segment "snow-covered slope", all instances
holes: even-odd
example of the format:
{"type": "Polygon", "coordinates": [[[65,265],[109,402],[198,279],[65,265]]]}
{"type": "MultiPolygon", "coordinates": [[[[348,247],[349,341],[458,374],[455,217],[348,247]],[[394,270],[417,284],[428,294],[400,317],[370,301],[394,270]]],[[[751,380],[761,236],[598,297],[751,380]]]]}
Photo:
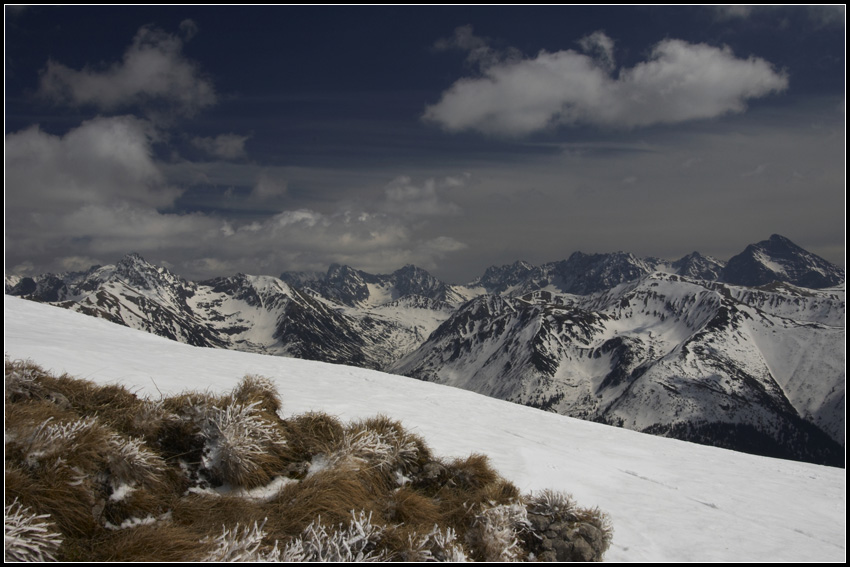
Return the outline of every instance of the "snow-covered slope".
{"type": "Polygon", "coordinates": [[[4,350],[11,359],[29,359],[54,372],[64,372],[101,383],[122,383],[140,394],[156,397],[192,389],[227,391],[246,373],[265,375],[275,381],[282,395],[286,415],[320,409],[348,420],[384,413],[424,436],[438,454],[462,456],[475,452],[487,453],[500,473],[514,482],[523,492],[548,488],[569,491],[584,505],[597,505],[611,515],[616,530],[607,561],[844,561],[846,553],[845,472],[841,469],[755,456],[656,437],[531,409],[461,390],[358,368],[217,349],[196,348],[58,308],[5,296],[4,301],[4,350]]]}

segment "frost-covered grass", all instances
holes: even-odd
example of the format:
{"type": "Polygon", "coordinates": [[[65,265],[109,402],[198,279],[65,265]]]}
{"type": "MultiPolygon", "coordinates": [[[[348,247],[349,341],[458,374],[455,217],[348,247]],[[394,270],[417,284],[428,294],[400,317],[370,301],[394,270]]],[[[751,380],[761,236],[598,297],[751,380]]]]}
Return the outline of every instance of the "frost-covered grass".
{"type": "MultiPolygon", "coordinates": [[[[612,527],[606,515],[595,509],[580,509],[570,504],[571,515],[561,515],[557,534],[550,522],[530,522],[541,507],[539,496],[522,496],[514,485],[500,476],[482,454],[449,461],[435,457],[422,438],[407,431],[398,421],[382,416],[345,423],[324,413],[312,412],[283,419],[281,398],[270,380],[249,375],[225,395],[191,391],[154,400],[138,396],[118,385],[103,386],[66,376],[54,377],[30,362],[5,360],[6,560],[125,561],[344,561],[599,560],[611,543],[612,527]]],[[[567,494],[557,493],[562,502],[573,502],[567,494]]]]}

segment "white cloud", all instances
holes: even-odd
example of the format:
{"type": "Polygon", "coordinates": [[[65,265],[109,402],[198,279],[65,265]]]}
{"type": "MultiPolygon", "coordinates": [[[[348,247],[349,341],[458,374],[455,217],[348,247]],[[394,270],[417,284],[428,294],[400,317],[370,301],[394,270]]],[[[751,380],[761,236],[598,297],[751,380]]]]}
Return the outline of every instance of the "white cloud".
{"type": "Polygon", "coordinates": [[[747,59],[736,58],[730,49],[675,40],[664,40],[655,46],[649,59],[629,69],[621,69],[617,77],[610,71],[613,42],[599,31],[582,40],[584,46],[595,53],[593,57],[570,50],[551,53],[542,51],[532,59],[504,61],[486,68],[482,77],[460,79],[445,92],[437,104],[426,107],[423,119],[434,122],[450,131],[475,130],[483,133],[510,136],[520,136],[558,125],[587,124],[625,128],[709,118],[744,110],[748,100],[787,89],[788,79],[784,73],[775,71],[766,60],[751,56],[747,59]]]}
{"type": "Polygon", "coordinates": [[[582,38],[578,42],[584,52],[591,56],[609,71],[615,69],[614,46],[614,41],[602,31],[597,31],[582,38]]]}
{"type": "MultiPolygon", "coordinates": [[[[104,69],[85,68],[81,70],[73,69],[51,59],[42,72],[39,93],[52,101],[76,106],[89,105],[108,111],[139,104],[156,103],[166,103],[181,114],[191,115],[201,109],[215,104],[217,97],[212,83],[203,76],[196,64],[188,60],[182,53],[183,41],[178,37],[151,26],[144,26],[138,32],[121,60],[104,69]]],[[[191,37],[198,29],[191,24],[180,25],[187,37],[191,37]]]]}
{"type": "Polygon", "coordinates": [[[66,210],[70,206],[88,203],[121,200],[159,207],[170,206],[181,191],[168,185],[153,157],[152,145],[157,139],[156,132],[149,122],[128,116],[106,118],[100,117],[85,122],[63,136],[57,136],[44,132],[37,126],[6,135],[6,206],[11,211],[37,209],[41,211],[66,210]]]}
{"type": "Polygon", "coordinates": [[[212,156],[227,160],[233,160],[242,158],[246,156],[245,143],[250,137],[248,134],[243,136],[231,133],[229,134],[223,134],[213,137],[196,137],[192,139],[192,145],[212,156]]]}

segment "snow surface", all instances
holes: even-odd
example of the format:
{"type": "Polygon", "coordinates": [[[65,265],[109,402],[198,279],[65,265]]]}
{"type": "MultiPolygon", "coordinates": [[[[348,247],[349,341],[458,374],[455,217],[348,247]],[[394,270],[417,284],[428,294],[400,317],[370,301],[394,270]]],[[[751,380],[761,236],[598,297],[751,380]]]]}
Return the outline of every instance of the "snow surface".
{"type": "Polygon", "coordinates": [[[604,558],[610,561],[844,561],[846,557],[846,519],[845,470],[755,456],[652,436],[552,414],[444,386],[358,368],[225,350],[194,347],[52,306],[4,296],[4,351],[10,359],[29,359],[52,372],[72,374],[98,383],[122,383],[141,395],[157,397],[187,390],[229,391],[244,374],[260,374],[275,381],[282,397],[286,416],[318,409],[348,420],[382,414],[398,419],[408,428],[423,436],[438,455],[448,457],[480,452],[489,455],[496,468],[524,492],[549,488],[571,492],[581,506],[597,506],[611,515],[615,529],[613,545],[604,558]]]}

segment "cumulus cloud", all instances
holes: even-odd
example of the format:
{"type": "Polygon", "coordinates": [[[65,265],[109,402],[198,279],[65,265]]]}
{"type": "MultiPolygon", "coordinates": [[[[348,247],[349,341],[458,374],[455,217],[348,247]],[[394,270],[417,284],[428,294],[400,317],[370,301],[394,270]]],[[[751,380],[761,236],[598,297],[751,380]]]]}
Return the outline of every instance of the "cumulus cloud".
{"type": "MultiPolygon", "coordinates": [[[[87,67],[81,70],[76,70],[51,59],[41,74],[39,95],[57,103],[78,106],[90,105],[100,109],[110,111],[135,105],[164,104],[181,114],[192,115],[201,109],[216,104],[217,97],[212,83],[204,77],[196,64],[186,58],[182,53],[183,41],[178,37],[151,26],[144,26],[137,33],[122,60],[102,69],[87,67]]],[[[186,37],[193,36],[197,29],[193,22],[187,21],[180,25],[186,37]]]]}
{"type": "Polygon", "coordinates": [[[243,136],[231,133],[228,134],[223,134],[213,137],[196,137],[192,139],[192,145],[210,155],[216,157],[227,160],[234,160],[246,157],[245,144],[250,137],[248,134],[243,136]]]}
{"type": "Polygon", "coordinates": [[[114,200],[124,200],[156,207],[168,207],[181,192],[167,184],[153,156],[152,144],[157,140],[157,133],[149,122],[128,116],[114,117],[99,117],[85,122],[63,136],[56,136],[43,131],[37,126],[6,135],[6,205],[9,212],[32,207],[41,210],[66,210],[70,206],[95,202],[108,202],[114,200]]]}
{"type": "Polygon", "coordinates": [[[614,46],[614,41],[602,31],[597,31],[582,38],[578,42],[584,52],[591,56],[609,71],[615,69],[614,46]]]}
{"type": "Polygon", "coordinates": [[[542,50],[535,58],[505,60],[485,68],[482,76],[461,79],[444,92],[439,103],[427,106],[422,119],[436,123],[448,131],[473,130],[494,135],[521,136],[554,126],[585,124],[625,128],[709,118],[744,110],[748,99],[761,97],[787,88],[789,78],[782,72],[778,72],[765,60],[752,56],[746,59],[737,58],[728,47],[721,48],[671,39],[662,41],[654,47],[648,60],[614,74],[613,69],[613,41],[600,31],[579,41],[591,55],[570,50],[551,53],[542,50]]]}

